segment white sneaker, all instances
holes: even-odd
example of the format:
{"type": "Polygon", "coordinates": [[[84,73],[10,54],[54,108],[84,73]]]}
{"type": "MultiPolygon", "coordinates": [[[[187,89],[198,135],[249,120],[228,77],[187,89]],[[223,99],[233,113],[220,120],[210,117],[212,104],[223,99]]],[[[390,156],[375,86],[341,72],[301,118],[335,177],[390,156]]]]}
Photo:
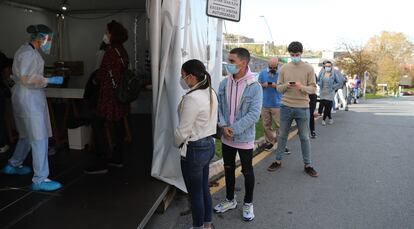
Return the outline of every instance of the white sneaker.
{"type": "Polygon", "coordinates": [[[252,221],[254,218],[255,217],[253,208],[253,204],[251,203],[245,203],[243,206],[243,219],[246,221],[252,221]]]}
{"type": "Polygon", "coordinates": [[[329,119],[328,122],[329,125],[332,125],[334,123],[333,119],[329,119]]]}
{"type": "Polygon", "coordinates": [[[326,124],[325,120],[322,120],[322,126],[326,126],[326,124]]]}
{"type": "Polygon", "coordinates": [[[0,153],[4,153],[8,151],[9,150],[9,146],[8,145],[4,145],[4,146],[0,148],[0,153]]]}
{"type": "Polygon", "coordinates": [[[220,203],[214,207],[214,211],[217,213],[223,213],[229,210],[234,209],[237,207],[237,202],[235,198],[232,200],[226,200],[220,203]]]}

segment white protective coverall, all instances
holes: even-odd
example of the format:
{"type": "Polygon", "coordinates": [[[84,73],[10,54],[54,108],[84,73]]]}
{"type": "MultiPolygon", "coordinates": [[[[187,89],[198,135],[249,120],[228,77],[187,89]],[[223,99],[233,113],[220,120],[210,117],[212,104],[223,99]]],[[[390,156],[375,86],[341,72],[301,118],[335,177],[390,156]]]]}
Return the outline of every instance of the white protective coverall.
{"type": "Polygon", "coordinates": [[[20,166],[23,162],[32,148],[33,166],[34,176],[32,180],[35,184],[43,182],[49,176],[48,155],[48,138],[52,136],[51,126],[49,116],[47,101],[44,89],[47,85],[47,80],[44,76],[44,61],[41,55],[34,47],[29,44],[25,44],[18,49],[14,57],[13,70],[13,78],[16,83],[12,89],[12,101],[14,117],[19,135],[19,140],[17,144],[16,149],[9,163],[14,166],[20,166]]]}

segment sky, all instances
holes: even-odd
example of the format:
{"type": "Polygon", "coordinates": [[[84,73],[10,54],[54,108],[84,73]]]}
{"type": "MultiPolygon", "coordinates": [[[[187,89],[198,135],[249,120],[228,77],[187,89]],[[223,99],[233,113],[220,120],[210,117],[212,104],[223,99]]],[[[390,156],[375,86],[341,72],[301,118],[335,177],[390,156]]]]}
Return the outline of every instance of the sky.
{"type": "Polygon", "coordinates": [[[363,45],[367,42],[369,38],[379,35],[381,31],[398,32],[402,32],[414,43],[414,1],[406,0],[302,0],[242,0],[241,18],[240,22],[225,21],[225,32],[243,35],[255,39],[256,42],[262,42],[271,41],[271,34],[276,45],[287,45],[292,41],[296,40],[302,42],[305,49],[316,50],[327,50],[331,51],[340,50],[344,42],[356,45],[363,45]],[[266,25],[266,21],[269,26],[270,31],[266,25]]]}

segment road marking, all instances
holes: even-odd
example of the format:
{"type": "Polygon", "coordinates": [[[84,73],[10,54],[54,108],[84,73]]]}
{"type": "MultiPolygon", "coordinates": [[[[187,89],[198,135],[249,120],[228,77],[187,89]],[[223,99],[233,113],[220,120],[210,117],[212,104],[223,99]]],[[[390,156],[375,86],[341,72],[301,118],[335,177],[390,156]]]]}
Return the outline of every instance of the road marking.
{"type": "MultiPolygon", "coordinates": [[[[266,151],[262,151],[262,152],[257,154],[253,159],[253,166],[254,166],[261,161],[272,154],[274,152],[266,151]]],[[[225,187],[225,178],[224,176],[215,182],[219,183],[218,184],[217,186],[211,187],[210,188],[210,193],[213,194],[214,194],[219,191],[224,187],[225,187]]],[[[293,130],[288,136],[288,140],[289,140],[295,136],[296,135],[297,135],[298,130],[293,130]]],[[[237,179],[241,174],[241,166],[240,166],[236,169],[235,173],[237,179]]],[[[276,145],[277,148],[277,142],[275,145],[276,145]]]]}

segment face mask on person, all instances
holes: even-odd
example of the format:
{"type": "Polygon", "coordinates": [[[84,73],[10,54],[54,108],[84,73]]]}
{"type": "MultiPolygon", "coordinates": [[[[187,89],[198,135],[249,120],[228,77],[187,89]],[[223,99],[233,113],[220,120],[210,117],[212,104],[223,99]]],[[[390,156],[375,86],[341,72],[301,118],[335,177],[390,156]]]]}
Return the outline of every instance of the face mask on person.
{"type": "Polygon", "coordinates": [[[233,75],[237,74],[240,70],[241,69],[237,68],[235,64],[227,64],[226,67],[227,71],[231,74],[233,75]]]}
{"type": "Polygon", "coordinates": [[[299,63],[301,61],[301,57],[299,56],[294,56],[296,57],[291,57],[292,62],[295,63],[299,63]]]}
{"type": "Polygon", "coordinates": [[[325,71],[327,72],[331,72],[332,68],[330,67],[325,67],[325,71]]]}
{"type": "Polygon", "coordinates": [[[45,43],[47,44],[41,46],[41,48],[42,52],[46,54],[50,54],[51,47],[51,43],[49,42],[45,43]]]}
{"type": "Polygon", "coordinates": [[[44,37],[41,45],[40,46],[41,49],[43,53],[48,54],[50,54],[51,46],[51,38],[50,40],[49,35],[48,35],[44,37]]]}
{"type": "Polygon", "coordinates": [[[185,79],[190,75],[188,75],[184,77],[180,77],[180,83],[181,87],[185,90],[189,90],[190,88],[186,82],[185,83],[185,79]]]}
{"type": "Polygon", "coordinates": [[[102,40],[105,44],[109,45],[110,43],[110,39],[108,35],[106,34],[105,33],[102,40]]]}

